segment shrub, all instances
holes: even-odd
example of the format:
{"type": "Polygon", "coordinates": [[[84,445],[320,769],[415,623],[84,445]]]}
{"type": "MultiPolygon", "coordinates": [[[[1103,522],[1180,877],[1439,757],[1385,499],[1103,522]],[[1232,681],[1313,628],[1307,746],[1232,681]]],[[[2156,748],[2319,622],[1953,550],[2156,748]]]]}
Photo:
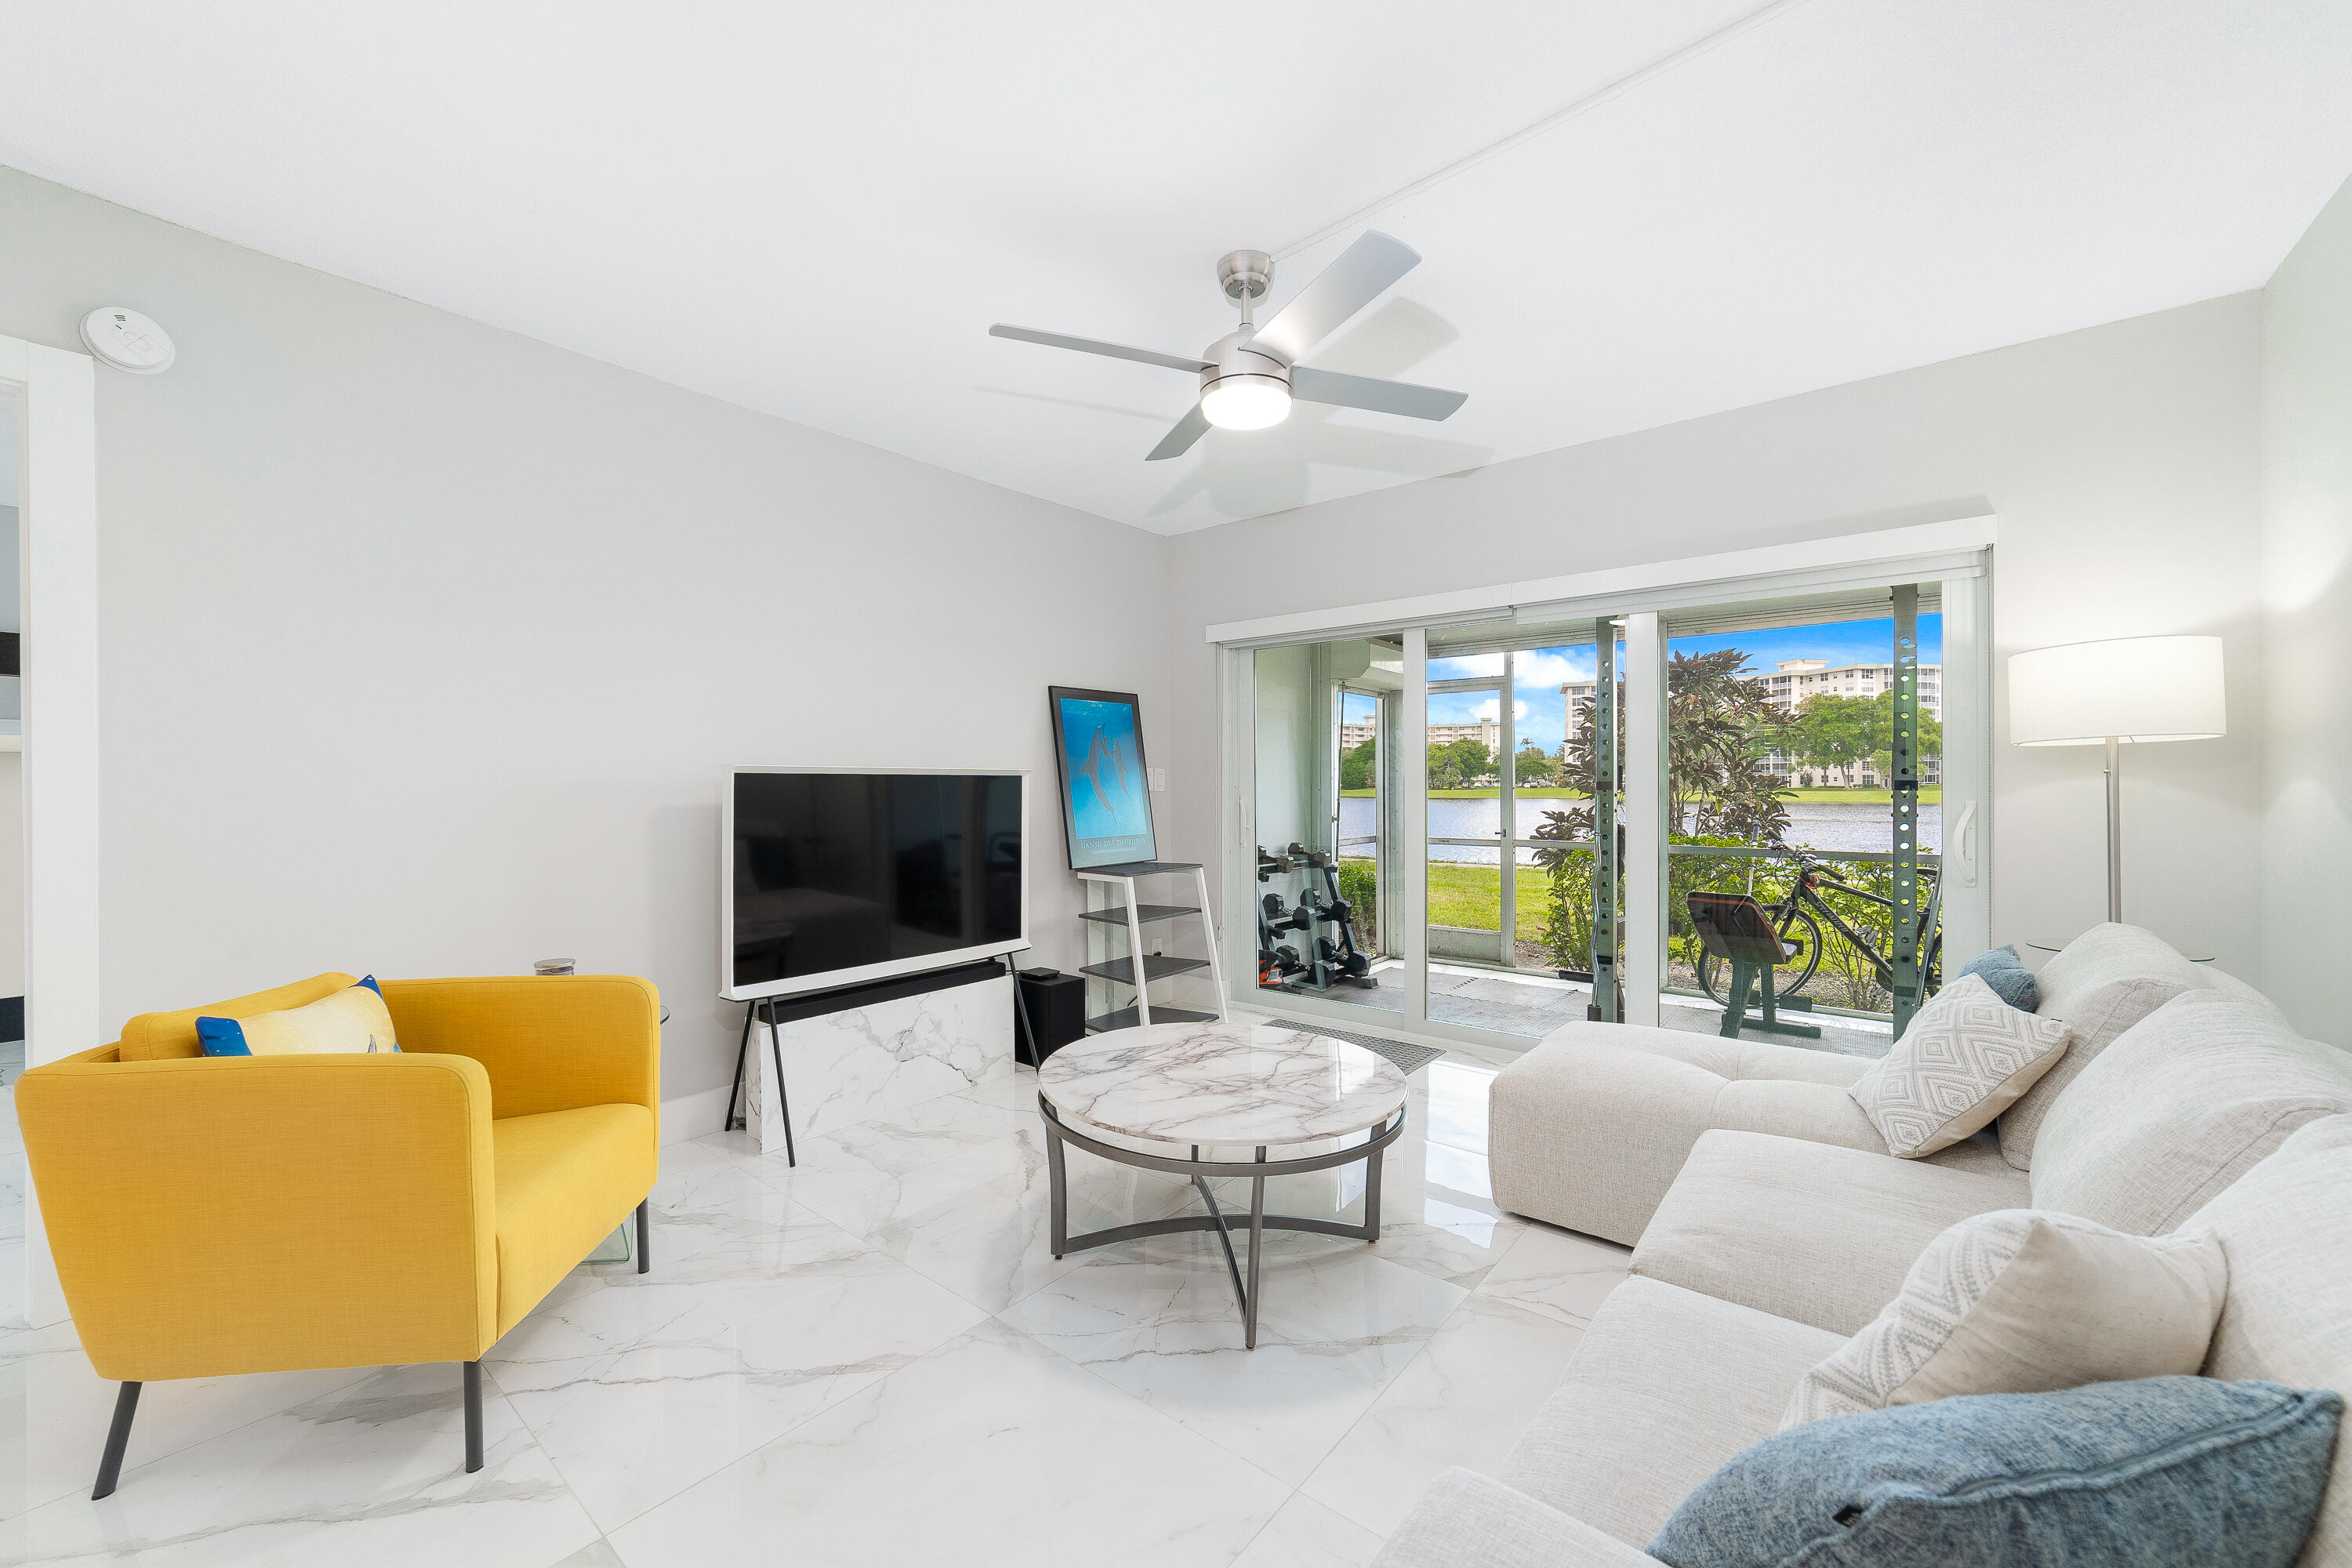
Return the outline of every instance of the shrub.
{"type": "Polygon", "coordinates": [[[1368,954],[1380,952],[1376,867],[1371,859],[1342,859],[1336,864],[1340,897],[1349,905],[1352,934],[1359,950],[1368,954]]]}

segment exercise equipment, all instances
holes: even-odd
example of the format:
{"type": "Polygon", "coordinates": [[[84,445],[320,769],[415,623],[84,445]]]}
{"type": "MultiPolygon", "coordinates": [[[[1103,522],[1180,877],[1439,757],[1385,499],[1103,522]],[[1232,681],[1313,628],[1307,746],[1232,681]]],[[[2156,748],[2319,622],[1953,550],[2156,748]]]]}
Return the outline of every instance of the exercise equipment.
{"type": "Polygon", "coordinates": [[[1797,944],[1783,942],[1759,901],[1746,893],[1701,892],[1688,893],[1685,904],[1705,952],[1730,964],[1729,995],[1719,1034],[1736,1039],[1744,1028],[1808,1038],[1820,1038],[1821,1029],[1816,1026],[1780,1022],[1774,970],[1800,950],[1797,944]],[[1760,988],[1759,1017],[1751,1024],[1745,1019],[1749,991],[1760,988]]]}
{"type": "Polygon", "coordinates": [[[1258,880],[1268,883],[1276,877],[1303,873],[1307,882],[1294,906],[1280,893],[1269,891],[1261,896],[1258,911],[1260,985],[1325,992],[1339,984],[1374,985],[1369,958],[1357,948],[1352,933],[1350,904],[1340,896],[1334,856],[1294,842],[1278,855],[1258,847],[1258,880]],[[1303,941],[1298,948],[1278,942],[1280,936],[1298,932],[1303,941]],[[1337,928],[1334,935],[1320,934],[1318,925],[1337,928]],[[1319,874],[1323,886],[1313,885],[1319,874]]]}
{"type": "MultiPolygon", "coordinates": [[[[1311,930],[1312,919],[1290,909],[1281,894],[1268,891],[1260,898],[1257,912],[1258,956],[1258,983],[1261,988],[1286,988],[1294,977],[1307,972],[1308,965],[1296,947],[1276,942],[1283,932],[1311,930]]],[[[1270,855],[1261,845],[1257,851],[1257,879],[1262,883],[1296,871],[1296,864],[1286,856],[1270,855]]]]}

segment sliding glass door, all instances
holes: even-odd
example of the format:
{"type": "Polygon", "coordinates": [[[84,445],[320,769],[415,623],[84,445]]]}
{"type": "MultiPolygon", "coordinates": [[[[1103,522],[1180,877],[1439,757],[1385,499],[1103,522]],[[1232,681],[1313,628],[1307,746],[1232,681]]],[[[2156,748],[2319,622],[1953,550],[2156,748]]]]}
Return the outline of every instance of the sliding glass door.
{"type": "Polygon", "coordinates": [[[1395,769],[1402,730],[1402,649],[1392,640],[1355,638],[1259,648],[1249,657],[1252,760],[1249,920],[1255,935],[1248,990],[1271,996],[1395,1014],[1406,1011],[1391,899],[1385,897],[1395,860],[1395,769]]]}
{"type": "Polygon", "coordinates": [[[1659,965],[1661,1021],[1691,1028],[1732,1026],[1738,1034],[1874,1056],[1941,979],[1944,632],[1939,583],[1686,610],[1664,616],[1666,933],[1659,965]]]}
{"type": "Polygon", "coordinates": [[[1985,941],[1981,855],[1989,740],[1984,581],[1973,571],[1949,577],[1744,598],[1733,587],[1702,603],[1581,600],[1477,621],[1235,650],[1230,697],[1247,713],[1248,790],[1234,800],[1248,898],[1228,900],[1229,921],[1245,914],[1255,945],[1239,970],[1275,1010],[1388,1013],[1399,1027],[1518,1047],[1580,1018],[1615,1019],[1874,1054],[1941,980],[1955,923],[1969,954],[1985,941]]]}

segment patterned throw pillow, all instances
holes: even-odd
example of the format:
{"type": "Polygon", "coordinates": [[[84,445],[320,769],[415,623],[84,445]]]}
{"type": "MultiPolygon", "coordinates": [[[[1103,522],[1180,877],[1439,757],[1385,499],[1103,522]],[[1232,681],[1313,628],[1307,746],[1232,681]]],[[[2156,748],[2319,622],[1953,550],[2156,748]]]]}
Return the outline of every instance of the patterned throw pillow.
{"type": "Polygon", "coordinates": [[[1970,975],[1980,976],[2005,1003],[2031,1013],[2039,1010],[2040,990],[2034,973],[2024,964],[2013,943],[1979,954],[1957,971],[1953,978],[1970,975]]]}
{"type": "Polygon", "coordinates": [[[2219,1240],[2201,1230],[2156,1237],[2131,1236],[2066,1214],[2020,1208],[1973,1216],[1952,1226],[1923,1250],[1896,1297],[1873,1322],[1805,1375],[1784,1414],[1781,1430],[1813,1420],[1958,1395],[2049,1392],[2095,1383],[2195,1373],[2202,1366],[2225,1297],[2228,1261],[2219,1240]]]}
{"type": "Polygon", "coordinates": [[[1895,1154],[1907,1158],[1922,1158],[1967,1138],[1991,1122],[2057,1062],[2071,1039],[2071,1027],[2057,1019],[2042,1019],[2002,1002],[1980,976],[1958,978],[1923,1006],[1889,1054],[1848,1089],[1895,1154]]]}
{"type": "Polygon", "coordinates": [[[373,974],[358,984],[307,1005],[236,1019],[200,1016],[194,1021],[199,1043],[205,1056],[218,1057],[328,1053],[395,1053],[400,1050],[389,1012],[373,974]]]}

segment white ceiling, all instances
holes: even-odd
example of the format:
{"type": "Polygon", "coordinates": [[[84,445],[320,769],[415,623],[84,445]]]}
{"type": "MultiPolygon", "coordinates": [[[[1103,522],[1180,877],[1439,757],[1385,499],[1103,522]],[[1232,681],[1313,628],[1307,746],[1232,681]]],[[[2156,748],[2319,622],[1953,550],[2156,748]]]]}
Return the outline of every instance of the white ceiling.
{"type": "MultiPolygon", "coordinates": [[[[2352,166],[2352,4],[2325,0],[1521,0],[1458,6],[1344,0],[1244,7],[1045,3],[837,5],[542,3],[0,4],[0,162],[253,247],[745,405],[1129,523],[1172,532],[1391,485],[2259,286],[2352,166]],[[1212,267],[1228,248],[1285,247],[1762,8],[1762,22],[1371,220],[1422,252],[1423,264],[1309,363],[1465,389],[1469,403],[1444,425],[1306,405],[1274,432],[1212,434],[1181,459],[1140,460],[1194,395],[1181,374],[988,338],[995,320],[1192,353],[1232,327],[1212,267]]],[[[1360,230],[1361,224],[1280,264],[1276,305],[1360,230]]]]}

